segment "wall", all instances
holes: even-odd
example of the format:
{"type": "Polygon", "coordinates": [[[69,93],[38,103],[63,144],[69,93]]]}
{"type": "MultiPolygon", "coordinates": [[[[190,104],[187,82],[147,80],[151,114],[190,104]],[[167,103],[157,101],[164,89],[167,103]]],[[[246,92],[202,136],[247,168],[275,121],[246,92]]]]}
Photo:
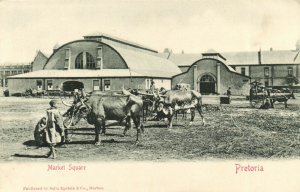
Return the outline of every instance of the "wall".
{"type": "Polygon", "coordinates": [[[173,77],[172,80],[171,86],[173,90],[174,88],[175,90],[175,86],[179,83],[186,83],[191,85],[191,89],[193,89],[193,83],[194,79],[193,70],[191,70],[192,68],[186,72],[173,77]]]}
{"type": "MultiPolygon", "coordinates": [[[[78,81],[83,83],[86,91],[89,92],[93,91],[93,80],[101,80],[101,78],[94,78],[78,79],[74,78],[52,79],[47,78],[45,79],[40,78],[36,79],[8,79],[8,88],[10,92],[10,94],[17,93],[21,93],[25,92],[25,90],[30,88],[33,89],[37,90],[37,80],[42,80],[43,84],[43,88],[44,90],[48,89],[46,84],[47,80],[52,80],[53,91],[54,90],[59,90],[62,86],[63,83],[67,81],[78,81]]],[[[130,78],[126,77],[124,78],[102,78],[102,87],[104,87],[104,80],[110,80],[111,88],[111,90],[121,90],[124,85],[125,90],[127,88],[138,88],[145,89],[146,84],[145,83],[145,78],[130,78]]]]}
{"type": "Polygon", "coordinates": [[[227,70],[225,65],[220,65],[221,69],[220,79],[221,77],[220,86],[220,94],[225,94],[229,86],[231,88],[232,95],[247,95],[249,94],[250,86],[250,79],[244,76],[231,72],[227,70]]]}
{"type": "Polygon", "coordinates": [[[245,68],[245,75],[249,76],[249,66],[232,66],[235,67],[235,71],[241,74],[241,68],[245,68]]]}
{"type": "Polygon", "coordinates": [[[145,87],[146,89],[150,89],[151,84],[151,80],[153,80],[155,84],[155,86],[158,90],[159,89],[162,87],[166,89],[166,90],[170,90],[171,88],[171,80],[169,79],[156,79],[149,78],[145,79],[145,87]]]}
{"type": "Polygon", "coordinates": [[[117,52],[108,46],[99,42],[92,42],[81,40],[83,41],[78,41],[68,44],[64,45],[64,46],[59,48],[49,59],[45,67],[45,69],[64,69],[66,54],[66,48],[70,48],[71,53],[70,62],[70,67],[71,69],[75,69],[75,62],[77,55],[81,53],[82,52],[86,52],[90,53],[93,57],[96,64],[97,52],[97,47],[102,46],[102,52],[103,58],[102,56],[103,68],[106,69],[126,69],[127,67],[125,63],[121,58],[117,52]]]}
{"type": "Polygon", "coordinates": [[[291,67],[293,68],[293,75],[297,77],[298,74],[298,80],[299,78],[299,67],[296,66],[298,65],[289,65],[285,64],[287,65],[264,65],[250,66],[250,72],[252,80],[253,81],[255,80],[260,82],[264,84],[264,83],[267,78],[269,82],[269,86],[288,86],[286,78],[288,75],[288,68],[291,67]],[[264,74],[264,68],[267,67],[269,68],[269,78],[265,77],[264,74]],[[298,69],[298,73],[297,71],[298,69]]]}
{"type": "MultiPolygon", "coordinates": [[[[179,83],[187,83],[191,85],[191,89],[195,89],[199,92],[200,91],[198,86],[200,85],[199,82],[201,77],[206,74],[209,74],[215,78],[216,78],[217,83],[218,74],[217,73],[217,65],[218,61],[213,59],[204,59],[197,62],[186,72],[173,77],[172,80],[172,88],[174,89],[176,84],[179,83]],[[195,85],[194,84],[194,65],[198,66],[197,67],[197,81],[195,85]]],[[[234,95],[246,95],[249,93],[250,85],[250,78],[235,73],[228,70],[226,66],[222,63],[220,63],[220,88],[219,93],[222,94],[226,92],[229,86],[230,87],[231,87],[233,96],[234,95]]],[[[216,87],[218,86],[216,82],[216,87]]]]}

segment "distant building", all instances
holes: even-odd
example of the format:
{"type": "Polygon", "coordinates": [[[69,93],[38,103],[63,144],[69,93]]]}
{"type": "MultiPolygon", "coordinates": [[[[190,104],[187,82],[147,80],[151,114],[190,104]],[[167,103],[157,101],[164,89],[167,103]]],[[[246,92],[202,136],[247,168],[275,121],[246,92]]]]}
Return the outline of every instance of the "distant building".
{"type": "Polygon", "coordinates": [[[32,70],[32,64],[28,63],[29,64],[20,64],[22,63],[14,64],[7,64],[7,63],[3,65],[0,65],[0,69],[1,87],[6,87],[8,86],[7,82],[7,78],[10,76],[26,73],[31,72],[32,70]]]}
{"type": "Polygon", "coordinates": [[[33,62],[29,63],[12,63],[14,64],[6,63],[0,65],[0,74],[1,82],[0,86],[4,88],[7,87],[8,87],[7,79],[8,77],[26,73],[43,69],[44,65],[46,62],[48,58],[40,51],[38,51],[35,57],[33,62]]]}

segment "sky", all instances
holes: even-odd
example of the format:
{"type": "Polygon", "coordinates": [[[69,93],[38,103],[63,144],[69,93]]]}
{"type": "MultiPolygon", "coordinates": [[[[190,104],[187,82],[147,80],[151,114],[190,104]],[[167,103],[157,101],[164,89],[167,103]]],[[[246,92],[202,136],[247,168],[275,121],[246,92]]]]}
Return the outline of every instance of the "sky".
{"type": "Polygon", "coordinates": [[[143,45],[162,52],[166,48],[170,48],[175,53],[200,53],[212,48],[218,52],[270,50],[271,46],[275,50],[293,50],[300,35],[300,0],[199,0],[195,1],[187,0],[109,0],[94,1],[74,0],[16,0],[12,1],[0,0],[0,63],[25,63],[33,60],[38,50],[50,55],[53,51],[55,44],[61,45],[74,40],[82,39],[84,35],[96,32],[101,32],[143,45]]]}

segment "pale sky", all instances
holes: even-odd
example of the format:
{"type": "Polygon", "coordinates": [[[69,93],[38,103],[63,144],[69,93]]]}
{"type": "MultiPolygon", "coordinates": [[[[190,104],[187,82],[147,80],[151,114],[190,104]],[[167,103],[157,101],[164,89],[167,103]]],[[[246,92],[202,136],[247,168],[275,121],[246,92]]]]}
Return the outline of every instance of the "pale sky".
{"type": "Polygon", "coordinates": [[[293,50],[297,41],[300,37],[300,0],[200,0],[196,1],[186,0],[141,0],[137,1],[105,0],[98,1],[44,0],[0,1],[0,63],[9,62],[29,62],[33,60],[37,50],[50,55],[56,42],[61,45],[70,41],[82,39],[84,35],[96,32],[101,32],[150,47],[161,52],[167,47],[178,53],[184,50],[185,53],[200,53],[212,48],[220,52],[235,51],[248,51],[267,50],[271,47],[275,50],[293,50]]]}

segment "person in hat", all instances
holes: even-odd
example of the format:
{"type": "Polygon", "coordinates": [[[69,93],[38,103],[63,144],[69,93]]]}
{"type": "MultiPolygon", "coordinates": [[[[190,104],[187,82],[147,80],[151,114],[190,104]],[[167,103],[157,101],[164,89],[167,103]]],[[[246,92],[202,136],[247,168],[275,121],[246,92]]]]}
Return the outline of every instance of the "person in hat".
{"type": "Polygon", "coordinates": [[[57,104],[55,100],[51,100],[49,103],[50,104],[50,108],[46,110],[47,116],[46,136],[46,141],[50,148],[50,153],[49,151],[48,157],[51,157],[56,158],[55,148],[54,148],[56,144],[57,144],[59,140],[62,141],[59,143],[64,144],[66,139],[65,135],[65,131],[63,122],[63,118],[58,109],[57,108],[57,104]],[[61,140],[59,138],[57,137],[61,137],[61,140]],[[57,133],[58,131],[59,135],[57,133]]]}
{"type": "Polygon", "coordinates": [[[229,87],[226,94],[229,100],[229,105],[231,102],[231,87],[229,87]]]}

